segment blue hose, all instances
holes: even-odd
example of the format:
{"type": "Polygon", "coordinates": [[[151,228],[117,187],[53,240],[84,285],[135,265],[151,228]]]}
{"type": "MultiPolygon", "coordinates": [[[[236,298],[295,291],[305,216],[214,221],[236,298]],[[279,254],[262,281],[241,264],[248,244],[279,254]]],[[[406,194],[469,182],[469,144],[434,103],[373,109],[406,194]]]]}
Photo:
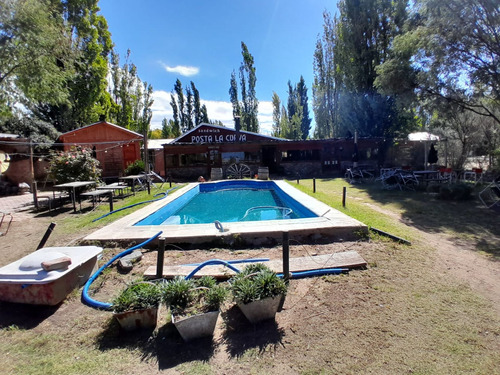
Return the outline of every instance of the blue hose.
{"type": "Polygon", "coordinates": [[[113,307],[111,303],[106,303],[95,300],[90,297],[88,293],[90,286],[103,271],[106,268],[110,265],[116,260],[130,253],[135,250],[144,246],[155,239],[162,234],[162,230],[147,240],[124,251],[120,253],[115,256],[104,265],[97,270],[87,281],[83,289],[82,294],[82,302],[89,306],[98,309],[109,310],[113,307]]]}
{"type": "MultiPolygon", "coordinates": [[[[305,277],[319,276],[335,274],[339,274],[347,272],[349,272],[349,268],[329,268],[327,269],[312,270],[306,271],[290,272],[291,276],[290,278],[294,279],[307,278],[305,277]]],[[[281,278],[283,278],[283,273],[278,273],[280,274],[276,274],[281,278]]]]}
{"type": "MultiPolygon", "coordinates": [[[[324,269],[305,271],[291,272],[291,278],[294,279],[305,278],[307,277],[329,275],[334,274],[339,274],[349,272],[349,268],[327,268],[329,269],[324,269]]],[[[199,270],[208,265],[214,265],[221,264],[226,266],[231,269],[237,273],[241,272],[229,262],[217,259],[213,259],[202,263],[195,268],[192,272],[185,277],[185,279],[189,279],[193,277],[199,270]]],[[[277,276],[283,279],[283,274],[278,272],[277,276]]]]}
{"type": "Polygon", "coordinates": [[[240,270],[233,266],[229,263],[225,261],[217,259],[213,259],[202,263],[198,266],[189,274],[185,277],[186,281],[192,277],[201,269],[206,266],[211,265],[216,265],[220,264],[224,265],[237,273],[240,273],[240,270]]]}
{"type": "Polygon", "coordinates": [[[133,207],[139,205],[153,202],[158,201],[167,197],[169,192],[170,192],[178,188],[178,186],[174,186],[174,187],[170,189],[165,192],[161,192],[154,195],[153,197],[155,197],[159,195],[164,195],[160,198],[139,202],[134,204],[117,209],[109,212],[93,220],[92,222],[95,222],[114,213],[133,207]]]}
{"type": "MultiPolygon", "coordinates": [[[[250,259],[236,260],[226,261],[227,263],[232,264],[248,263],[261,262],[265,262],[271,260],[268,258],[253,258],[255,259],[250,259]]],[[[198,266],[202,263],[194,263],[190,264],[184,264],[180,266],[198,266]]]]}

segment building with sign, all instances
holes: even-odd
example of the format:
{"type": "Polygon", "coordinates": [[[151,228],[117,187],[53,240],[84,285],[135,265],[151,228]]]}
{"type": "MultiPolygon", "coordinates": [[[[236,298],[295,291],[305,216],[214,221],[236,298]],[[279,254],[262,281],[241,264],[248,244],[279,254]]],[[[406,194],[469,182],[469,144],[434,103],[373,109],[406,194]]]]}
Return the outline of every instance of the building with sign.
{"type": "MultiPolygon", "coordinates": [[[[288,140],[245,131],[240,131],[230,128],[203,123],[168,144],[163,145],[164,154],[165,174],[175,179],[190,180],[196,180],[199,176],[210,177],[212,168],[222,168],[223,177],[227,177],[227,170],[234,165],[244,164],[249,167],[251,177],[258,172],[259,167],[269,167],[269,173],[294,178],[298,177],[303,178],[338,174],[352,163],[352,155],[354,151],[354,139],[298,140],[288,140]]],[[[360,139],[357,143],[361,162],[378,166],[378,152],[382,139],[360,139]]]]}

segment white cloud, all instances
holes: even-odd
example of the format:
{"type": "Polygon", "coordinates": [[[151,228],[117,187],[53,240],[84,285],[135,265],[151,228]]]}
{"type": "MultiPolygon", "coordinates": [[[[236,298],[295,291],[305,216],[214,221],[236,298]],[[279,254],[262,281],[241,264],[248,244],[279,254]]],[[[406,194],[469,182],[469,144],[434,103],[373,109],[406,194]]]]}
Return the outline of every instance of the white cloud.
{"type": "Polygon", "coordinates": [[[174,67],[169,66],[161,62],[162,63],[160,63],[167,72],[172,73],[177,73],[183,76],[190,77],[198,74],[200,70],[198,67],[187,66],[183,66],[179,65],[174,67]]]}
{"type": "MultiPolygon", "coordinates": [[[[152,108],[153,115],[150,128],[155,129],[161,128],[162,118],[173,119],[173,112],[170,105],[171,95],[169,92],[159,90],[153,92],[154,102],[152,108]]],[[[205,104],[209,118],[212,120],[218,120],[228,127],[234,127],[234,123],[232,111],[232,105],[230,102],[205,100],[201,99],[201,104],[205,104]]],[[[272,131],[272,102],[268,101],[259,102],[259,111],[258,116],[261,134],[270,135],[272,131]]]]}

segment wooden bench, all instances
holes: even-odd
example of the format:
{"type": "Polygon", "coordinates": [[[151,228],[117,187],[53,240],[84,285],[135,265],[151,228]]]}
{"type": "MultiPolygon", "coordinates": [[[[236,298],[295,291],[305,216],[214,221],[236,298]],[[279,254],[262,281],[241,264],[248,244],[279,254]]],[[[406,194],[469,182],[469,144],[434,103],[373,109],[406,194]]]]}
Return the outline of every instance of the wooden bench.
{"type": "MultiPolygon", "coordinates": [[[[113,190],[109,189],[98,189],[100,190],[95,190],[86,192],[79,194],[80,199],[82,198],[91,199],[94,208],[97,203],[99,203],[102,196],[109,196],[110,198],[110,208],[112,205],[112,198],[113,190]]],[[[80,210],[81,208],[81,201],[80,203],[80,210]]]]}
{"type": "Polygon", "coordinates": [[[132,195],[130,192],[130,187],[128,184],[122,183],[113,183],[108,185],[97,187],[97,190],[109,190],[113,191],[114,196],[118,198],[123,198],[132,195]]]}

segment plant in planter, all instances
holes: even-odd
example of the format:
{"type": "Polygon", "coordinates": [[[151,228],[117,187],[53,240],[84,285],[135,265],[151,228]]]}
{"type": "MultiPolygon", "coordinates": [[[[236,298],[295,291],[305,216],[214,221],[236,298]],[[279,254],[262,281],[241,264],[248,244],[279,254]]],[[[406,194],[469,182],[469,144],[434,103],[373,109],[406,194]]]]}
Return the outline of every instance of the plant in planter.
{"type": "Polygon", "coordinates": [[[112,305],[114,316],[124,330],[131,331],[140,328],[155,328],[157,321],[157,316],[158,308],[161,298],[160,290],[158,285],[150,282],[142,281],[132,283],[128,286],[112,301],[112,305]]]}
{"type": "Polygon", "coordinates": [[[268,267],[261,263],[255,263],[247,266],[230,280],[231,289],[234,299],[247,319],[253,324],[263,320],[274,318],[280,304],[282,298],[286,295],[287,289],[286,283],[281,279],[268,267]]]}
{"type": "Polygon", "coordinates": [[[165,283],[162,288],[163,301],[170,307],[172,316],[172,322],[176,327],[183,339],[187,341],[195,338],[213,335],[217,319],[220,311],[220,307],[226,298],[228,293],[227,288],[221,284],[217,284],[213,277],[205,276],[197,280],[187,279],[179,277],[165,283]]]}

